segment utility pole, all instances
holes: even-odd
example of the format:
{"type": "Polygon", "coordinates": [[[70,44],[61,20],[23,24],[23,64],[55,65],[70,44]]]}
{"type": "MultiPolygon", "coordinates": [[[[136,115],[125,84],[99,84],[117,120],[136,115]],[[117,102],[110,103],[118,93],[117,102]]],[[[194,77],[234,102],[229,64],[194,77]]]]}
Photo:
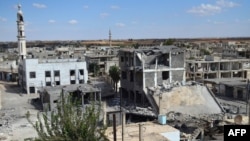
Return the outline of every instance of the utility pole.
{"type": "Polygon", "coordinates": [[[247,80],[247,84],[246,91],[247,89],[246,96],[246,116],[248,114],[249,115],[248,107],[249,108],[250,108],[250,106],[248,106],[249,104],[249,79],[247,80]]]}
{"type": "Polygon", "coordinates": [[[140,122],[139,127],[139,141],[143,141],[143,132],[142,134],[143,130],[142,132],[143,128],[143,126],[140,122]]]}
{"type": "Polygon", "coordinates": [[[248,125],[250,125],[250,100],[248,100],[248,125]]]}
{"type": "Polygon", "coordinates": [[[250,125],[250,104],[249,93],[250,87],[249,82],[249,78],[247,81],[246,91],[247,89],[246,96],[246,114],[248,117],[248,125],[250,125]]]}
{"type": "Polygon", "coordinates": [[[116,116],[117,115],[113,114],[113,137],[114,141],[116,141],[117,137],[116,139],[116,116]]]}
{"type": "Polygon", "coordinates": [[[126,113],[124,111],[122,114],[122,141],[125,141],[124,137],[125,133],[125,129],[126,119],[126,113]]]}

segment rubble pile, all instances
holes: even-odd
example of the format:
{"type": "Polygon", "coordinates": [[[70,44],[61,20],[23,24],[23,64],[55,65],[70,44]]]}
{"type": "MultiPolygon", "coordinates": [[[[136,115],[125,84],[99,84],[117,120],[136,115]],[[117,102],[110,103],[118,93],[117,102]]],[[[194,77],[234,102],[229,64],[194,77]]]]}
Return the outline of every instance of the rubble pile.
{"type": "Polygon", "coordinates": [[[183,114],[178,112],[173,112],[173,111],[166,114],[167,118],[167,124],[179,130],[180,130],[182,139],[183,138],[187,138],[192,139],[200,138],[201,134],[203,134],[206,136],[212,137],[213,135],[223,133],[223,125],[225,125],[224,121],[225,115],[223,114],[201,114],[197,116],[192,116],[187,114],[183,114]]]}
{"type": "Polygon", "coordinates": [[[12,127],[12,124],[17,118],[15,114],[15,108],[4,108],[6,109],[1,109],[0,114],[0,133],[4,133],[11,134],[12,130],[11,125],[12,127]]]}

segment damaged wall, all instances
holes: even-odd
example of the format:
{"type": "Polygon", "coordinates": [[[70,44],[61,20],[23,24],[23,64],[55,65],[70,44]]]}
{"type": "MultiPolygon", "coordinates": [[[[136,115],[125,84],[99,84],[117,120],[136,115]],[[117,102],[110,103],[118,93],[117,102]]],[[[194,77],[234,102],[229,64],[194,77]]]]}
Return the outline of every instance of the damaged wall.
{"type": "Polygon", "coordinates": [[[184,57],[184,53],[183,52],[179,52],[177,55],[176,53],[171,55],[172,59],[171,57],[171,67],[174,68],[183,68],[184,64],[184,59],[185,61],[184,57]]]}
{"type": "Polygon", "coordinates": [[[182,82],[183,80],[184,70],[174,70],[176,71],[172,71],[172,79],[173,81],[177,81],[182,82]]]}
{"type": "Polygon", "coordinates": [[[153,72],[147,72],[149,73],[145,73],[145,85],[146,87],[150,87],[154,86],[155,82],[154,81],[155,73],[153,72]]]}

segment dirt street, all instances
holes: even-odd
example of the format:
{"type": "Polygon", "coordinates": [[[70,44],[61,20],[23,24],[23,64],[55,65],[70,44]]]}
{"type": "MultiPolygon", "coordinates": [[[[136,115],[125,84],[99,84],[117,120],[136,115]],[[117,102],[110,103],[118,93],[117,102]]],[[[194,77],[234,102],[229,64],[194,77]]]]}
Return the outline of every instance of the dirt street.
{"type": "Polygon", "coordinates": [[[31,119],[32,121],[36,121],[36,117],[38,110],[31,104],[31,100],[38,97],[37,93],[34,95],[30,95],[22,94],[20,88],[15,84],[17,83],[0,81],[0,108],[1,106],[0,113],[0,140],[11,141],[23,141],[24,139],[37,136],[37,134],[35,130],[32,126],[27,120],[25,116],[28,110],[29,111],[31,115],[31,119]]]}

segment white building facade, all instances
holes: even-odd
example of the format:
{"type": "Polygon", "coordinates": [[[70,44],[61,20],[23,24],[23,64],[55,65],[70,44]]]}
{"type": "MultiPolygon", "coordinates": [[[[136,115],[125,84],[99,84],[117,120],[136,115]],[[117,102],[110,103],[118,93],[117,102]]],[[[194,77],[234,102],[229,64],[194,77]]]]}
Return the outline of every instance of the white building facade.
{"type": "Polygon", "coordinates": [[[23,88],[27,93],[28,94],[37,93],[37,89],[40,87],[47,86],[65,85],[82,84],[87,83],[88,79],[88,74],[87,70],[86,63],[84,60],[74,59],[53,59],[49,60],[31,59],[26,59],[23,61],[22,70],[22,78],[20,78],[23,88]]]}
{"type": "Polygon", "coordinates": [[[18,31],[17,35],[19,55],[18,68],[18,82],[21,87],[23,91],[22,93],[28,93],[26,94],[36,93],[39,87],[47,86],[64,85],[82,84],[87,83],[88,79],[88,74],[85,60],[77,59],[37,59],[31,58],[33,59],[26,58],[27,53],[26,48],[26,41],[24,27],[24,21],[23,14],[21,10],[21,5],[18,5],[17,20],[17,31],[18,31]]]}

